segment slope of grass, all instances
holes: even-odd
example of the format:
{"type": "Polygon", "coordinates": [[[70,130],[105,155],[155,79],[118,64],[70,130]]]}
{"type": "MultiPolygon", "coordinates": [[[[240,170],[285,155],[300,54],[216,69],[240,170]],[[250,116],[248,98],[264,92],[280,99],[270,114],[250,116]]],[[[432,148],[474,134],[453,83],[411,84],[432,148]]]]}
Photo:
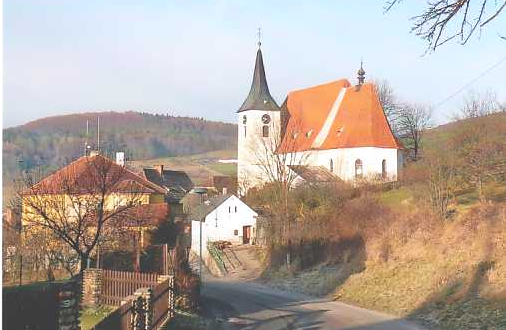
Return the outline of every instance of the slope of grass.
{"type": "MultiPolygon", "coordinates": [[[[363,271],[351,275],[336,288],[335,298],[339,300],[371,309],[383,311],[416,320],[428,326],[443,329],[506,329],[506,217],[506,200],[505,196],[506,186],[505,182],[491,182],[485,188],[487,197],[499,204],[479,204],[477,195],[473,189],[459,191],[457,195],[457,213],[454,218],[439,223],[434,222],[434,228],[423,227],[410,229],[410,236],[400,239],[395,235],[400,235],[397,227],[392,227],[386,237],[377,240],[387,240],[390,254],[387,262],[369,257],[363,271]]],[[[394,205],[404,202],[408,205],[400,211],[405,213],[416,212],[417,201],[405,197],[410,191],[403,189],[380,194],[380,200],[387,205],[394,205]]],[[[372,237],[367,244],[368,254],[373,255],[375,247],[382,244],[372,237]]]]}
{"type": "Polygon", "coordinates": [[[205,166],[213,171],[220,173],[224,175],[232,176],[236,176],[237,174],[237,164],[231,163],[212,163],[205,166]]]}
{"type": "Polygon", "coordinates": [[[166,166],[167,169],[186,171],[195,184],[208,184],[213,175],[236,175],[236,164],[220,163],[219,160],[224,159],[236,158],[236,149],[226,149],[224,150],[219,150],[187,156],[169,157],[160,158],[145,160],[132,161],[128,163],[128,166],[139,172],[144,167],[149,167],[162,164],[166,166]]]}
{"type": "Polygon", "coordinates": [[[89,330],[107,316],[113,311],[115,307],[109,306],[103,306],[96,308],[86,308],[81,312],[80,321],[81,330],[89,330]]]}

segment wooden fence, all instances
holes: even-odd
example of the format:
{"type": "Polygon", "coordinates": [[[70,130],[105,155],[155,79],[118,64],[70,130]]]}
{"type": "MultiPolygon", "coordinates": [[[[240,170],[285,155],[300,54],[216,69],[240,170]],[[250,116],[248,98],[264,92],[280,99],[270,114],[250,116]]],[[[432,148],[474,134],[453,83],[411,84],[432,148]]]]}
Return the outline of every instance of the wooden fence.
{"type": "Polygon", "coordinates": [[[103,270],[102,279],[102,285],[100,297],[100,302],[105,305],[120,306],[122,301],[126,297],[133,294],[138,288],[153,288],[157,286],[158,282],[158,274],[128,272],[109,270],[103,270]]]}
{"type": "Polygon", "coordinates": [[[152,290],[151,303],[152,305],[153,319],[152,323],[153,329],[156,329],[164,323],[168,318],[173,316],[174,306],[174,280],[172,276],[166,280],[158,285],[152,290]]]}
{"type": "Polygon", "coordinates": [[[114,329],[119,330],[129,330],[133,329],[132,323],[133,315],[133,300],[128,300],[127,302],[116,309],[110,314],[93,327],[92,330],[110,330],[114,329]]]}
{"type": "Polygon", "coordinates": [[[146,287],[138,289],[131,295],[122,299],[124,303],[91,329],[93,330],[108,330],[112,329],[119,330],[159,330],[169,318],[173,317],[174,313],[174,278],[169,276],[166,280],[151,289],[146,287]]]}

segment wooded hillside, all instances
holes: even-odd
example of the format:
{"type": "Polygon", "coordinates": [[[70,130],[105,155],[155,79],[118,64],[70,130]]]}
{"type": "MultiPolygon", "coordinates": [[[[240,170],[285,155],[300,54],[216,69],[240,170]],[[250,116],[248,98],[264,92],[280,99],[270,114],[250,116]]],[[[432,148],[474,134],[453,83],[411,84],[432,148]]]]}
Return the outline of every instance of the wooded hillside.
{"type": "Polygon", "coordinates": [[[95,149],[97,137],[97,117],[100,117],[100,146],[103,153],[113,155],[117,151],[125,151],[128,159],[135,160],[187,155],[225,149],[236,149],[237,137],[237,129],[235,124],[208,121],[201,118],[177,117],[166,114],[153,114],[134,112],[119,113],[115,112],[101,112],[66,115],[44,118],[19,126],[3,130],[4,182],[21,168],[26,169],[33,169],[40,165],[46,170],[50,167],[59,167],[78,157],[83,154],[86,137],[86,121],[89,120],[89,134],[88,143],[95,149]]]}

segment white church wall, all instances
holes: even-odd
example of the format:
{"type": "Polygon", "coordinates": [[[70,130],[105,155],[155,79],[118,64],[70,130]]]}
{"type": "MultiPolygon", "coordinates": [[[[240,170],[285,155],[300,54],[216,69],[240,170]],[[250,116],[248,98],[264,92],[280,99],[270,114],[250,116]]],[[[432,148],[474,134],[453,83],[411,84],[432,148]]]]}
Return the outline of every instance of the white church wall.
{"type": "Polygon", "coordinates": [[[323,166],[330,170],[342,179],[346,181],[351,181],[355,180],[355,163],[358,158],[362,161],[362,171],[364,179],[372,179],[376,177],[381,177],[382,171],[382,160],[386,161],[387,180],[396,180],[398,176],[399,162],[402,161],[402,154],[397,149],[369,147],[362,147],[358,148],[345,148],[325,150],[314,150],[298,153],[299,157],[303,159],[302,165],[317,166],[323,166]],[[330,160],[332,160],[332,165],[333,169],[330,168],[330,160]]]}
{"type": "MultiPolygon", "coordinates": [[[[252,210],[243,202],[235,196],[232,196],[207,215],[205,220],[202,224],[202,243],[204,257],[208,254],[207,247],[207,242],[222,240],[229,241],[236,244],[242,243],[243,233],[243,226],[252,226],[251,234],[253,239],[256,232],[256,220],[257,214],[252,210]]],[[[200,226],[199,221],[192,221],[192,241],[191,248],[198,256],[200,247],[200,226]]]]}
{"type": "Polygon", "coordinates": [[[273,151],[279,143],[280,137],[280,111],[249,110],[238,113],[238,169],[239,189],[242,191],[265,182],[266,173],[264,168],[260,164],[265,163],[266,157],[272,157],[268,155],[269,151],[273,151]],[[263,137],[263,128],[265,125],[262,121],[262,117],[266,114],[270,116],[269,129],[269,137],[263,137]],[[246,117],[246,123],[244,123],[244,117],[246,117]]]}

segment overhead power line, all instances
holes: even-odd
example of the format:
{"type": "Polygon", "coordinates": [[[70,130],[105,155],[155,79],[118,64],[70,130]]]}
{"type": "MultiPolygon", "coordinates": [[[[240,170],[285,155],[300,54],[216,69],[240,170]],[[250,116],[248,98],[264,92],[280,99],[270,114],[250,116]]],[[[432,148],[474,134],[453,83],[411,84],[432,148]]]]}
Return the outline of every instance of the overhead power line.
{"type": "Polygon", "coordinates": [[[441,101],[435,105],[434,109],[438,108],[440,106],[448,101],[466,89],[476,82],[478,80],[506,61],[506,56],[504,56],[504,57],[487,69],[470,81],[455,92],[441,101]]]}

